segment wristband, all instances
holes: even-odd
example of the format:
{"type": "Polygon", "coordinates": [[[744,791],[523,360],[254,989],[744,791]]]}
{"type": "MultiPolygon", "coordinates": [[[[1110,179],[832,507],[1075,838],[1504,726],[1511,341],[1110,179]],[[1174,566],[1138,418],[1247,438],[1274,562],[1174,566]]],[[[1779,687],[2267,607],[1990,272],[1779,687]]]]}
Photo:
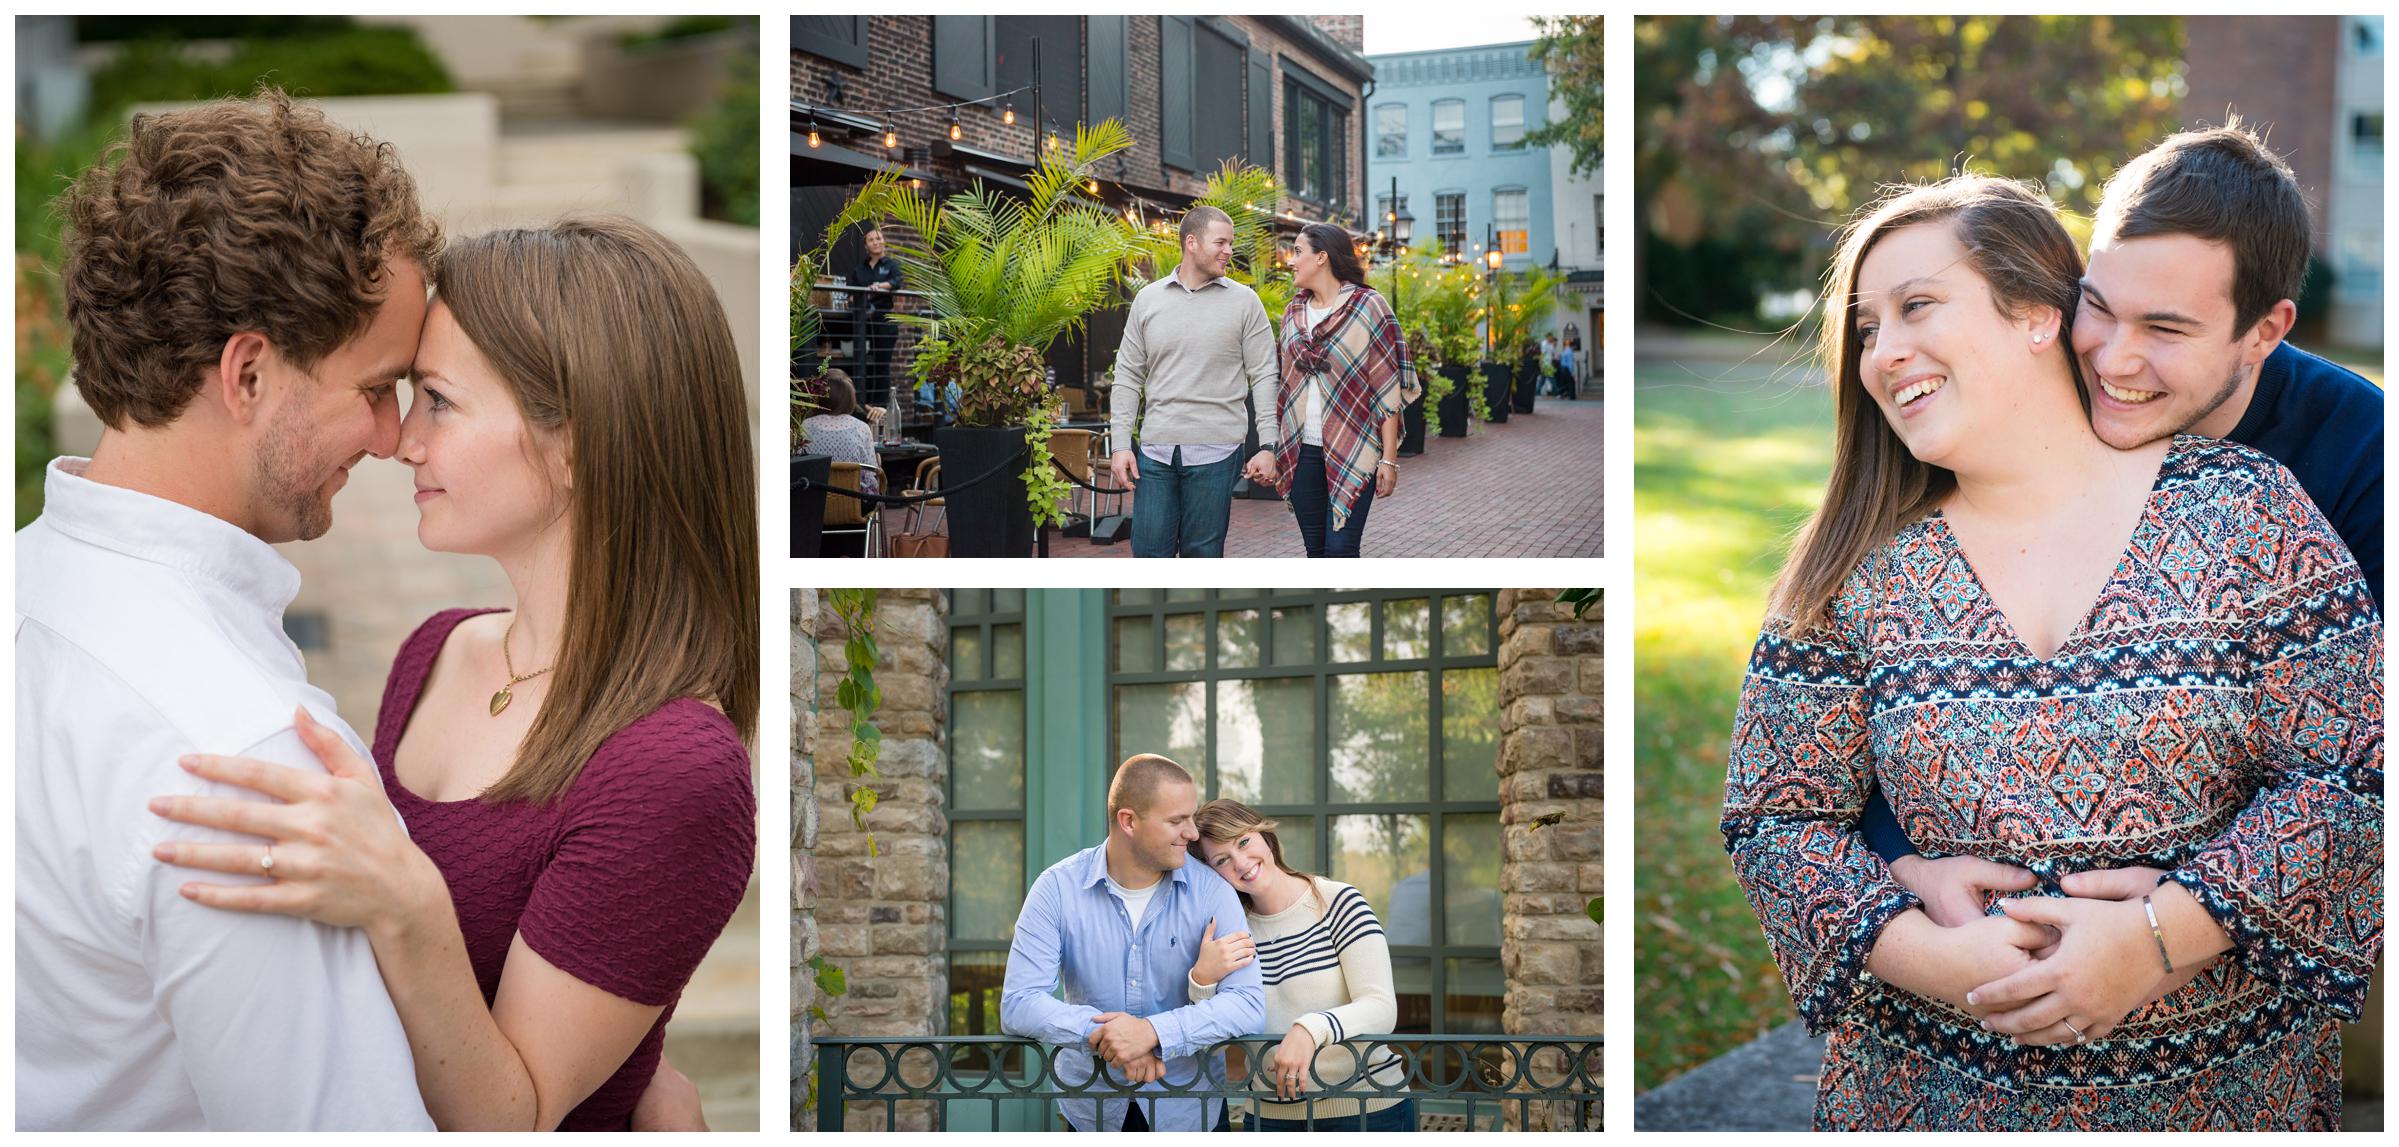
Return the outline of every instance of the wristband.
{"type": "Polygon", "coordinates": [[[1377,462],[1378,467],[1383,466],[1389,466],[1395,471],[1399,468],[1396,462],[1385,460],[1377,462]]]}
{"type": "Polygon", "coordinates": [[[2157,946],[2165,972],[2171,974],[2175,973],[2167,948],[2159,922],[2149,895],[2144,895],[2140,900],[2157,946]]]}

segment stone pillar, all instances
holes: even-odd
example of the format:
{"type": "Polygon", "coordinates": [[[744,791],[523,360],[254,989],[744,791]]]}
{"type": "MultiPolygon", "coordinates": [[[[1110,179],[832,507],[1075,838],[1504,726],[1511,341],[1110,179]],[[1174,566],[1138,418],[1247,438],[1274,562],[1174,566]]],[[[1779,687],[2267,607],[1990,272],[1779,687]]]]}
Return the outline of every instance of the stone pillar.
{"type": "MultiPolygon", "coordinates": [[[[863,832],[854,823],[850,795],[857,786],[847,763],[850,738],[847,712],[839,707],[835,688],[849,667],[842,646],[849,634],[829,603],[819,605],[813,633],[817,639],[815,787],[819,806],[815,877],[816,926],[821,953],[845,973],[848,993],[822,1002],[828,1015],[822,1035],[927,1037],[940,1034],[946,997],[947,820],[945,811],[947,650],[946,599],[934,589],[883,589],[878,594],[876,635],[882,658],[875,677],[884,699],[874,718],[883,738],[877,777],[869,781],[879,800],[863,832]]],[[[888,1126],[881,1106],[854,1108],[845,1131],[932,1130],[931,1103],[900,1103],[896,1127],[888,1126]]],[[[927,1057],[910,1056],[904,1070],[927,1057]]]]}
{"type": "MultiPolygon", "coordinates": [[[[1502,959],[1506,982],[1503,1024],[1509,1034],[1599,1036],[1602,1032],[1602,931],[1586,912],[1587,902],[1602,896],[1602,629],[1595,606],[1588,621],[1576,621],[1571,607],[1557,602],[1557,589],[1500,591],[1500,748],[1503,922],[1502,959]],[[1563,814],[1553,825],[1536,826],[1537,819],[1563,814]]],[[[1512,1104],[1507,1129],[1571,1129],[1573,1113],[1559,1104],[1512,1104]]],[[[1535,1076],[1545,1084],[1565,1077],[1563,1055],[1535,1056],[1535,1076]]],[[[1586,1117],[1597,1127],[1596,1096],[1586,1117]]]]}
{"type": "Polygon", "coordinates": [[[814,882],[818,824],[818,801],[812,780],[818,716],[816,683],[818,659],[816,631],[820,611],[819,590],[803,588],[792,590],[791,740],[793,755],[791,795],[793,835],[791,1015],[793,1035],[790,1124],[794,1131],[813,1132],[815,1115],[810,1088],[814,1067],[810,1008],[821,1006],[807,962],[818,953],[814,882]]]}

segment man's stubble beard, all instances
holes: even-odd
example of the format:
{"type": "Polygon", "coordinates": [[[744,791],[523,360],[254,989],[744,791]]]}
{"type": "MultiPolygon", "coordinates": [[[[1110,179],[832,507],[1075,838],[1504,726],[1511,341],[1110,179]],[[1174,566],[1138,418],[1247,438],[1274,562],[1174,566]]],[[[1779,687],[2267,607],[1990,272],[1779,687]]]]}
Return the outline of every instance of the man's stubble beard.
{"type": "Polygon", "coordinates": [[[2195,411],[2181,423],[2148,439],[2119,449],[2129,450],[2135,449],[2190,432],[2192,428],[2218,411],[2238,390],[2248,370],[2245,366],[2237,365],[2213,397],[2195,411]]]}
{"type": "Polygon", "coordinates": [[[310,483],[304,473],[308,426],[292,404],[288,404],[273,417],[253,459],[253,486],[259,506],[278,517],[275,526],[290,525],[292,538],[267,538],[271,541],[314,540],[328,532],[332,519],[330,501],[317,493],[322,483],[310,483]]]}

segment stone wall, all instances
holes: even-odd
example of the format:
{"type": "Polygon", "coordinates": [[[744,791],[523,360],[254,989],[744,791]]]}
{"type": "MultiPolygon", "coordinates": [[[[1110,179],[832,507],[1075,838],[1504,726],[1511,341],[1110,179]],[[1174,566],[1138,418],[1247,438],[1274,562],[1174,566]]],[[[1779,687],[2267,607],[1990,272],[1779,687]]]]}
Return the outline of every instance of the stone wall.
{"type": "MultiPolygon", "coordinates": [[[[846,1036],[927,1036],[939,1033],[946,996],[946,905],[949,881],[945,804],[947,652],[946,601],[937,590],[880,590],[875,631],[882,658],[875,676],[884,700],[874,719],[883,736],[878,778],[871,782],[879,801],[863,832],[853,822],[849,797],[856,784],[848,768],[849,718],[836,701],[836,684],[849,669],[842,645],[848,635],[830,603],[820,603],[810,632],[816,640],[814,781],[817,806],[813,885],[798,884],[801,910],[813,907],[818,951],[845,972],[848,994],[820,1001],[828,1016],[817,1034],[846,1036]]],[[[880,1105],[852,1110],[846,1131],[931,1130],[933,1117],[930,1103],[902,1103],[891,1128],[880,1105]]]]}
{"type": "Polygon", "coordinates": [[[814,1107],[809,1102],[809,1082],[814,1068],[813,1031],[809,1008],[821,1006],[807,962],[818,953],[815,913],[814,856],[819,829],[817,796],[812,782],[818,718],[816,679],[819,659],[816,632],[821,609],[818,590],[805,588],[792,590],[791,740],[793,756],[791,789],[793,890],[791,1009],[793,1044],[790,1126],[796,1131],[814,1131],[814,1107]]]}
{"type": "MultiPolygon", "coordinates": [[[[1507,1033],[1527,1035],[1591,1035],[1602,1031],[1602,930],[1586,913],[1586,903],[1602,895],[1602,630],[1596,605],[1587,621],[1576,622],[1571,607],[1556,602],[1558,590],[1500,591],[1500,749],[1503,925],[1502,962],[1507,985],[1502,1022],[1507,1033]],[[1534,823],[1553,812],[1564,818],[1544,828],[1534,823]]],[[[1509,1129],[1571,1127],[1572,1114],[1553,1104],[1510,1105],[1509,1129]]],[[[1535,1075],[1545,1084],[1563,1076],[1562,1057],[1535,1058],[1535,1075]]]]}

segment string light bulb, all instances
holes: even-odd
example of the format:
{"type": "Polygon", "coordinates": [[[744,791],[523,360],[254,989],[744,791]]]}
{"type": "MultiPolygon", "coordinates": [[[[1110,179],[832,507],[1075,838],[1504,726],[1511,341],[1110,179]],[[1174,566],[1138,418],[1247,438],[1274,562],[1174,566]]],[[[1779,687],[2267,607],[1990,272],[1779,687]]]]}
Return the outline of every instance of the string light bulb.
{"type": "Polygon", "coordinates": [[[951,141],[956,142],[962,140],[963,136],[962,126],[954,109],[953,108],[949,129],[949,137],[951,141]]]}
{"type": "Polygon", "coordinates": [[[1004,124],[1013,125],[1016,121],[1016,114],[1012,100],[1004,102],[1002,119],[1004,124]]]}
{"type": "Polygon", "coordinates": [[[808,147],[813,150],[821,147],[821,136],[817,126],[812,119],[808,124],[807,141],[808,147]]]}
{"type": "Polygon", "coordinates": [[[899,145],[898,137],[895,130],[887,130],[884,136],[883,142],[886,149],[897,149],[899,145]]]}

